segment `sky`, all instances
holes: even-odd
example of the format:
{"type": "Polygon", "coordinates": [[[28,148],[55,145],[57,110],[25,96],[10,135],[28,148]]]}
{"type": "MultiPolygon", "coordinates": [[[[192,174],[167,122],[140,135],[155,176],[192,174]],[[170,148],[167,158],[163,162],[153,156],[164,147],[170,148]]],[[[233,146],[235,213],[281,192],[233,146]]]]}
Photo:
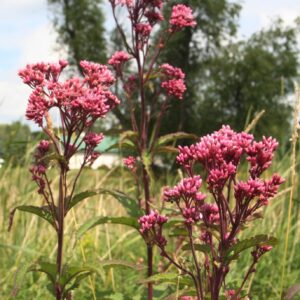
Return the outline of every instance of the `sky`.
{"type": "MultiPolygon", "coordinates": [[[[51,24],[51,13],[47,8],[47,0],[0,0],[0,111],[0,123],[9,123],[20,120],[26,123],[24,116],[28,97],[31,89],[23,84],[17,75],[18,70],[23,67],[28,63],[44,61],[55,61],[61,58],[65,58],[65,53],[57,51],[56,34],[51,24]]],[[[273,19],[279,16],[288,24],[292,24],[293,20],[300,14],[300,0],[245,0],[240,2],[243,7],[240,18],[239,37],[246,37],[266,26],[270,25],[273,19]]],[[[109,1],[103,0],[106,18],[106,28],[112,28],[112,22],[108,2],[109,1]]]]}

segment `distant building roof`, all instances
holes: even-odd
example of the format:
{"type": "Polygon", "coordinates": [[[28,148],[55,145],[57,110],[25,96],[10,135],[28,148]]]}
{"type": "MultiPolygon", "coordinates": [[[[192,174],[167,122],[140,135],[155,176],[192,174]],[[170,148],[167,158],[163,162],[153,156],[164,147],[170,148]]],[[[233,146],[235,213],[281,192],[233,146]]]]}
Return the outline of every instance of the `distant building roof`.
{"type": "MultiPolygon", "coordinates": [[[[100,152],[103,153],[118,153],[119,151],[118,147],[115,147],[111,148],[112,146],[117,144],[119,139],[115,136],[104,136],[103,140],[101,142],[95,149],[95,150],[100,152]]],[[[83,142],[80,147],[80,150],[84,150],[85,146],[85,145],[83,142]]]]}

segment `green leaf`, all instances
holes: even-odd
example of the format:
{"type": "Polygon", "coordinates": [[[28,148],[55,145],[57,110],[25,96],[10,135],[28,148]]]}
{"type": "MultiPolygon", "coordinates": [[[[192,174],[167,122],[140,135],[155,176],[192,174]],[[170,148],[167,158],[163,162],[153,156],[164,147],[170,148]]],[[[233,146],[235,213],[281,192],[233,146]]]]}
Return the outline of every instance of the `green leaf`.
{"type": "Polygon", "coordinates": [[[136,270],[139,270],[143,269],[143,266],[139,265],[136,265],[132,263],[126,261],[120,260],[108,260],[104,261],[101,261],[100,263],[102,267],[124,267],[136,270]]]}
{"type": "Polygon", "coordinates": [[[51,263],[47,262],[39,261],[37,262],[28,268],[28,272],[40,272],[45,273],[53,284],[54,285],[56,281],[57,275],[57,268],[56,264],[51,263]]]}
{"type": "Polygon", "coordinates": [[[187,232],[186,228],[181,227],[177,227],[177,228],[172,229],[169,234],[170,237],[187,236],[188,236],[188,230],[187,232]]]}
{"type": "Polygon", "coordinates": [[[194,134],[190,134],[185,132],[177,132],[169,134],[160,137],[157,142],[157,146],[162,146],[168,143],[177,141],[179,139],[191,139],[195,140],[199,137],[198,136],[194,134]]]}
{"type": "Polygon", "coordinates": [[[154,176],[152,168],[152,165],[153,161],[151,153],[147,151],[144,151],[142,154],[142,161],[145,169],[151,180],[151,182],[154,182],[154,176]]]}
{"type": "Polygon", "coordinates": [[[128,130],[123,132],[122,132],[120,136],[120,141],[129,140],[135,143],[136,143],[138,136],[137,132],[131,131],[133,130],[128,130]]]}
{"type": "Polygon", "coordinates": [[[130,217],[140,217],[142,214],[141,210],[139,209],[138,202],[137,200],[120,191],[117,190],[101,189],[99,191],[100,194],[108,194],[112,196],[125,208],[127,212],[130,217]]]}
{"type": "Polygon", "coordinates": [[[261,234],[238,242],[229,248],[225,254],[225,260],[229,262],[230,261],[238,258],[239,254],[245,250],[249,249],[250,248],[258,246],[267,245],[275,246],[278,242],[278,240],[274,237],[266,235],[261,234]]]}
{"type": "MultiPolygon", "coordinates": [[[[209,254],[210,252],[210,247],[208,245],[198,244],[194,244],[195,250],[198,251],[202,252],[206,254],[209,254]]],[[[182,248],[182,250],[187,251],[187,250],[191,250],[191,245],[189,244],[185,244],[182,248]]]]}
{"type": "Polygon", "coordinates": [[[81,280],[95,272],[97,272],[98,271],[94,268],[89,266],[82,266],[78,267],[76,266],[72,266],[64,265],[62,275],[59,280],[60,285],[64,288],[73,280],[75,280],[75,286],[73,283],[67,290],[67,291],[71,290],[74,285],[74,288],[78,286],[81,280]]]}
{"type": "Polygon", "coordinates": [[[191,286],[193,286],[193,283],[190,277],[180,275],[177,273],[162,273],[160,274],[156,274],[152,276],[142,280],[140,282],[144,284],[145,283],[151,283],[149,282],[156,283],[169,283],[178,284],[178,280],[179,280],[181,284],[191,286]]]}
{"type": "Polygon", "coordinates": [[[178,152],[178,148],[170,146],[159,146],[155,148],[155,153],[173,153],[177,154],[178,152]]]}
{"type": "Polygon", "coordinates": [[[116,190],[103,189],[99,189],[97,190],[90,190],[82,192],[73,196],[71,200],[68,205],[68,209],[70,209],[79,203],[87,198],[97,195],[104,194],[108,194],[114,197],[126,210],[129,216],[136,217],[138,217],[142,215],[142,213],[139,208],[137,200],[120,191],[116,190]]]}
{"type": "Polygon", "coordinates": [[[18,210],[34,214],[47,221],[48,222],[55,228],[55,222],[52,215],[50,207],[48,206],[36,207],[38,206],[30,206],[22,205],[24,206],[19,206],[13,209],[10,213],[10,218],[9,222],[8,231],[11,229],[13,222],[14,217],[16,210],[18,210]]]}
{"type": "Polygon", "coordinates": [[[78,229],[77,234],[77,239],[80,239],[82,236],[84,234],[95,226],[103,224],[119,224],[129,226],[135,228],[138,232],[139,230],[139,224],[136,218],[130,217],[97,217],[90,220],[85,223],[78,229]]]}
{"type": "Polygon", "coordinates": [[[94,196],[98,194],[96,191],[89,190],[77,194],[72,197],[71,201],[69,201],[68,205],[68,209],[70,209],[79,203],[87,198],[94,196]]]}

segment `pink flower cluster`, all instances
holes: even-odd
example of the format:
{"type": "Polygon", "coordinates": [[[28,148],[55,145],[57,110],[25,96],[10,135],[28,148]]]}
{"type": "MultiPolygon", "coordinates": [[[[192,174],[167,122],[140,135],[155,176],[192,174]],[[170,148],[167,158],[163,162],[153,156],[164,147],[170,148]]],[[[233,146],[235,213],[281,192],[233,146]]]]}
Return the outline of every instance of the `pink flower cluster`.
{"type": "Polygon", "coordinates": [[[224,126],[219,131],[201,138],[199,142],[189,147],[183,147],[179,146],[179,154],[177,158],[178,163],[182,165],[188,173],[192,172],[193,165],[197,162],[201,163],[208,173],[207,180],[209,190],[216,193],[222,191],[228,181],[235,179],[237,168],[244,154],[251,165],[249,171],[251,178],[246,182],[237,182],[234,187],[237,200],[241,202],[245,199],[251,199],[258,197],[262,204],[267,204],[269,199],[277,193],[279,186],[283,181],[279,175],[274,175],[270,181],[263,180],[258,178],[271,164],[274,153],[278,145],[277,141],[272,138],[265,138],[260,142],[255,142],[252,135],[244,132],[238,133],[234,132],[229,126],[224,126]]]}
{"type": "Polygon", "coordinates": [[[164,200],[167,201],[174,202],[172,201],[177,201],[181,198],[183,198],[186,200],[192,199],[198,201],[203,201],[206,196],[203,194],[199,192],[199,190],[202,184],[202,181],[199,175],[196,176],[182,179],[176,186],[172,188],[168,187],[165,188],[164,193],[164,200]]]}
{"type": "Polygon", "coordinates": [[[127,52],[122,51],[118,51],[114,53],[110,59],[109,58],[108,64],[112,65],[115,69],[119,69],[121,65],[128,61],[130,58],[130,57],[127,52]]]}
{"type": "Polygon", "coordinates": [[[169,64],[164,64],[159,67],[160,71],[164,77],[165,80],[162,82],[161,87],[166,90],[168,96],[174,96],[180,99],[182,99],[186,88],[184,81],[185,75],[181,69],[176,67],[174,67],[169,64]]]}
{"type": "Polygon", "coordinates": [[[146,23],[139,23],[135,25],[135,29],[137,34],[141,35],[142,37],[146,37],[146,39],[150,35],[152,30],[152,26],[150,24],[146,23]]]}
{"type": "Polygon", "coordinates": [[[41,140],[37,146],[36,149],[34,156],[35,159],[35,163],[31,166],[30,171],[32,174],[32,180],[37,184],[38,188],[38,193],[42,195],[45,191],[46,184],[44,176],[45,176],[47,167],[47,162],[45,161],[45,157],[48,153],[51,145],[49,141],[45,140],[41,140]]]}
{"type": "Polygon", "coordinates": [[[171,17],[169,22],[171,26],[171,30],[172,32],[176,31],[181,30],[186,27],[194,27],[196,26],[196,22],[194,18],[193,13],[191,8],[187,6],[182,4],[177,4],[179,5],[174,6],[172,10],[171,17]]]}
{"type": "Polygon", "coordinates": [[[174,188],[166,187],[164,191],[164,200],[168,202],[175,202],[178,207],[182,213],[186,224],[191,224],[195,223],[199,221],[201,217],[201,206],[203,205],[203,201],[207,196],[198,191],[201,187],[202,181],[199,175],[191,177],[182,179],[174,188]]]}
{"type": "Polygon", "coordinates": [[[167,222],[168,218],[162,215],[161,215],[156,211],[151,211],[149,215],[145,215],[140,218],[139,219],[139,223],[141,227],[140,230],[141,233],[148,243],[153,244],[151,243],[155,243],[160,247],[164,247],[166,244],[166,240],[164,236],[162,234],[162,226],[167,222]]]}
{"type": "Polygon", "coordinates": [[[249,201],[257,197],[260,204],[259,206],[263,205],[267,205],[269,199],[275,196],[278,191],[279,187],[284,181],[278,174],[274,174],[270,180],[263,180],[259,178],[252,179],[251,177],[248,181],[244,182],[245,181],[240,181],[234,186],[235,192],[235,199],[241,203],[245,201],[249,201]]]}
{"type": "Polygon", "coordinates": [[[59,63],[40,63],[29,65],[29,64],[23,69],[18,72],[19,76],[23,79],[23,82],[27,84],[33,88],[35,88],[39,86],[43,86],[46,82],[57,82],[62,71],[68,64],[65,60],[60,60],[59,63]]]}
{"type": "Polygon", "coordinates": [[[129,170],[133,170],[135,168],[136,162],[136,158],[132,156],[128,156],[130,157],[125,158],[123,161],[125,165],[129,170]]]}
{"type": "Polygon", "coordinates": [[[48,64],[42,63],[38,64],[28,65],[18,73],[24,82],[33,88],[33,91],[29,98],[26,114],[27,119],[32,120],[40,126],[43,126],[43,121],[50,108],[57,107],[63,115],[67,130],[78,130],[78,128],[89,127],[94,123],[97,118],[103,117],[113,108],[119,104],[119,99],[107,89],[113,84],[115,80],[110,70],[105,66],[85,61],[80,62],[85,77],[83,79],[73,78],[63,82],[58,81],[59,75],[66,65],[66,61],[60,61],[59,64],[48,64]]]}
{"type": "Polygon", "coordinates": [[[84,138],[84,142],[85,142],[87,146],[94,148],[103,140],[104,136],[102,133],[98,134],[97,134],[93,132],[90,132],[86,134],[84,138]]]}

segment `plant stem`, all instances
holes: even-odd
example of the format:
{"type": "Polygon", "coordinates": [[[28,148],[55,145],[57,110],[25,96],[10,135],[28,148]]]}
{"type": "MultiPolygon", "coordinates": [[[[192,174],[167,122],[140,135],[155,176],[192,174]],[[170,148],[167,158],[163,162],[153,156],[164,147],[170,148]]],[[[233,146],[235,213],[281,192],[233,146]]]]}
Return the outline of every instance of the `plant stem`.
{"type": "MultiPolygon", "coordinates": [[[[143,183],[144,187],[145,203],[145,208],[146,214],[150,214],[150,187],[149,178],[147,172],[143,166],[143,183]]],[[[148,269],[147,273],[148,277],[152,276],[153,274],[153,248],[152,246],[147,244],[147,259],[148,269]]],[[[152,283],[148,283],[148,300],[152,300],[153,298],[153,285],[152,283]]]]}
{"type": "Polygon", "coordinates": [[[197,279],[196,286],[198,286],[199,284],[200,298],[198,299],[204,299],[203,292],[202,282],[201,278],[201,274],[197,259],[194,245],[193,240],[192,233],[192,229],[191,225],[188,225],[187,227],[188,231],[190,244],[192,252],[194,262],[197,273],[197,279]]]}
{"type": "MultiPolygon", "coordinates": [[[[65,188],[66,172],[64,166],[61,166],[61,171],[59,183],[59,193],[58,214],[58,227],[57,238],[58,242],[57,255],[57,268],[58,278],[60,278],[62,274],[63,256],[63,250],[64,232],[64,228],[65,206],[64,204],[65,200],[65,188]]],[[[57,283],[56,288],[56,299],[58,300],[62,300],[62,289],[59,283],[57,283]]]]}

